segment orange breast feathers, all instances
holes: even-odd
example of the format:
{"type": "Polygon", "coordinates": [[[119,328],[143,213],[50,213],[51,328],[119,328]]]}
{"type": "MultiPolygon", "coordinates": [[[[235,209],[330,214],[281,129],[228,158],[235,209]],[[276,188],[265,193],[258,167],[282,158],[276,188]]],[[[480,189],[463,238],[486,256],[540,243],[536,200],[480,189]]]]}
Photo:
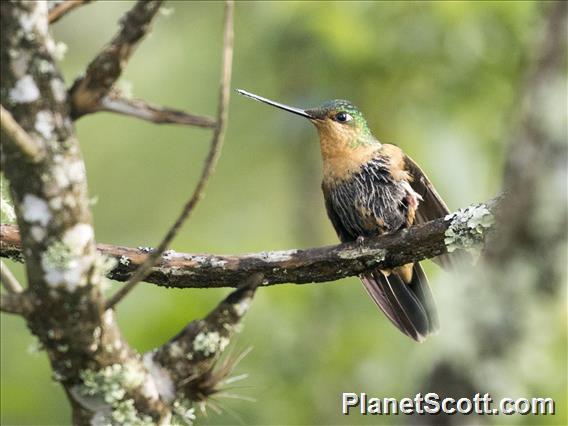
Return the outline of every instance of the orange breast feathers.
{"type": "Polygon", "coordinates": [[[373,144],[362,144],[358,142],[360,135],[356,129],[330,121],[316,124],[320,139],[320,144],[323,166],[324,181],[330,182],[346,180],[354,173],[360,170],[362,166],[374,157],[381,146],[379,143],[373,144]]]}

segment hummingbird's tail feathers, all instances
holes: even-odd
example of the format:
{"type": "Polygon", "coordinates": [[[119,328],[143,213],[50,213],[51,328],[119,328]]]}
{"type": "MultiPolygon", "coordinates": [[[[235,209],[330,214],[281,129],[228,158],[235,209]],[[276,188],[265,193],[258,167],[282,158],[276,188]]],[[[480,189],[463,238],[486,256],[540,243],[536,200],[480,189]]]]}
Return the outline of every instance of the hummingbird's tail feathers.
{"type": "Polygon", "coordinates": [[[368,273],[361,276],[364,286],[371,297],[394,325],[405,334],[419,342],[424,341],[427,335],[434,332],[438,329],[438,318],[433,297],[430,291],[426,277],[419,264],[414,264],[412,281],[407,285],[395,272],[386,275],[379,270],[368,273]]]}
{"type": "Polygon", "coordinates": [[[413,277],[409,286],[414,294],[415,294],[427,313],[429,322],[429,333],[432,334],[439,330],[439,319],[436,304],[426,276],[420,264],[416,262],[413,266],[413,277]]]}

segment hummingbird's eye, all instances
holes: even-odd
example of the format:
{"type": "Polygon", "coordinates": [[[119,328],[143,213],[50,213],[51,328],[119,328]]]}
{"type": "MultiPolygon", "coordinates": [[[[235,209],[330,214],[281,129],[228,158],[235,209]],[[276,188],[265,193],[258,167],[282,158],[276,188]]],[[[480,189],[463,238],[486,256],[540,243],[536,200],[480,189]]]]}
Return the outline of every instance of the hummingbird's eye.
{"type": "Polygon", "coordinates": [[[352,116],[345,112],[339,112],[334,116],[334,120],[340,122],[347,122],[352,120],[352,116]]]}

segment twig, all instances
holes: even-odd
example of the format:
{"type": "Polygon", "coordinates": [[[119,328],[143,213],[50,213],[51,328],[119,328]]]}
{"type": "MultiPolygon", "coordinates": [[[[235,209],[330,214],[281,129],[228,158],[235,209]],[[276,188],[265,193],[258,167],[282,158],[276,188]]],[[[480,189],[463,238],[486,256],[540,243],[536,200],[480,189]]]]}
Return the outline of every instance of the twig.
{"type": "Polygon", "coordinates": [[[134,288],[140,281],[144,280],[152,268],[159,260],[167,248],[204,194],[204,189],[215,168],[217,162],[220,155],[224,137],[225,125],[227,118],[230,93],[230,86],[233,50],[233,1],[225,1],[224,34],[221,77],[219,93],[217,120],[209,152],[204,165],[201,176],[191,197],[182,210],[178,218],[169,230],[157,249],[153,251],[125,285],[107,301],[106,308],[111,309],[134,288]]]}
{"type": "Polygon", "coordinates": [[[36,163],[42,160],[45,153],[41,146],[35,141],[31,137],[16,121],[13,117],[10,112],[0,105],[0,118],[2,131],[7,137],[7,138],[17,150],[25,156],[31,162],[36,163]]]}
{"type": "Polygon", "coordinates": [[[23,287],[9,269],[4,263],[3,261],[0,261],[0,280],[2,284],[7,291],[11,293],[19,293],[23,292],[23,287]]]}
{"type": "Polygon", "coordinates": [[[124,97],[119,94],[114,93],[102,98],[98,111],[104,111],[127,115],[158,124],[172,123],[177,124],[188,125],[205,128],[215,128],[216,124],[215,120],[209,117],[196,115],[173,109],[157,106],[140,99],[124,97]]]}
{"type": "Polygon", "coordinates": [[[65,15],[76,8],[94,0],[67,0],[56,5],[49,11],[48,18],[48,22],[51,24],[56,22],[65,15]]]}
{"type": "Polygon", "coordinates": [[[127,12],[121,20],[121,28],[108,45],[91,62],[88,66],[85,75],[78,78],[70,89],[70,96],[72,117],[76,119],[88,113],[97,111],[100,106],[101,99],[106,96],[119,77],[139,42],[150,31],[150,23],[159,10],[162,0],[139,0],[132,9],[127,12]]]}
{"type": "MultiPolygon", "coordinates": [[[[174,253],[165,254],[144,280],[164,287],[197,288],[234,287],[253,273],[262,273],[264,276],[263,285],[290,283],[298,284],[333,281],[350,276],[355,276],[374,268],[389,269],[409,263],[435,257],[447,252],[446,233],[453,220],[441,218],[422,225],[412,227],[394,234],[367,239],[362,243],[355,242],[301,250],[274,251],[240,255],[225,255],[174,253]]],[[[140,249],[100,244],[97,249],[102,253],[117,260],[117,265],[107,276],[113,280],[127,281],[147,257],[140,249]]],[[[18,259],[21,253],[21,244],[16,225],[1,225],[0,230],[0,238],[2,242],[0,256],[18,259]]],[[[494,215],[501,202],[500,198],[484,204],[494,215]]]]}
{"type": "Polygon", "coordinates": [[[6,313],[20,315],[24,315],[27,311],[26,306],[23,299],[21,294],[16,294],[13,293],[9,294],[0,294],[0,311],[6,313]]]}

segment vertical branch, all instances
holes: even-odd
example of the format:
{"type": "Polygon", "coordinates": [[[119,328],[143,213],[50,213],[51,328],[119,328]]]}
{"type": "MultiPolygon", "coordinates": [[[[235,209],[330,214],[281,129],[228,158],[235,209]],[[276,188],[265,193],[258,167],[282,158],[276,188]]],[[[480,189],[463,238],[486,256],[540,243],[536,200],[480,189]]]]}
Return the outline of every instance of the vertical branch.
{"type": "MultiPolygon", "coordinates": [[[[543,27],[545,31],[544,37],[537,50],[540,54],[525,82],[522,101],[520,126],[516,131],[509,147],[505,168],[504,183],[506,191],[512,195],[505,198],[502,209],[507,218],[503,222],[503,228],[500,241],[495,241],[491,256],[499,263],[507,261],[525,251],[537,250],[546,252],[555,245],[549,242],[565,235],[566,226],[557,232],[553,229],[548,238],[544,238],[545,226],[536,226],[534,219],[543,216],[538,212],[544,209],[552,209],[559,212],[564,206],[560,197],[566,194],[566,186],[557,189],[558,195],[558,204],[551,206],[541,200],[543,195],[555,189],[545,183],[556,170],[566,167],[567,154],[566,143],[566,99],[567,85],[563,69],[566,65],[568,46],[568,3],[562,1],[545,3],[548,8],[543,27]],[[563,103],[564,108],[557,104],[551,104],[550,100],[553,93],[558,93],[559,98],[551,98],[563,103]]],[[[551,259],[550,255],[542,257],[551,259]]]]}
{"type": "MultiPolygon", "coordinates": [[[[507,366],[512,356],[520,366],[531,360],[543,349],[534,343],[535,338],[541,341],[548,339],[552,331],[533,321],[543,315],[551,294],[556,295],[566,280],[566,256],[565,252],[567,221],[566,177],[567,167],[566,85],[565,70],[567,46],[567,2],[543,2],[545,9],[541,27],[544,36],[533,51],[538,52],[521,91],[522,103],[518,128],[512,129],[504,178],[504,188],[507,192],[497,215],[497,233],[488,241],[487,250],[478,271],[470,271],[470,277],[454,290],[455,309],[461,319],[453,325],[460,328],[460,344],[457,348],[453,339],[447,346],[452,348],[439,357],[423,387],[444,397],[470,396],[481,389],[496,394],[501,389],[515,389],[522,384],[522,370],[513,376],[507,373],[507,366]],[[473,368],[467,369],[455,364],[456,357],[473,368]],[[481,307],[487,315],[479,315],[481,307]],[[461,353],[459,347],[468,349],[461,353]],[[488,283],[480,287],[479,282],[488,283]]],[[[425,416],[422,421],[434,425],[464,424],[465,417],[445,415],[441,416],[425,416]]]]}
{"type": "Polygon", "coordinates": [[[189,200],[184,206],[180,214],[159,245],[148,257],[146,261],[139,267],[124,287],[123,287],[109,299],[106,305],[107,310],[112,308],[134,288],[139,282],[143,280],[168,247],[184,223],[189,217],[197,204],[204,197],[204,190],[209,179],[213,173],[221,152],[227,120],[232,65],[233,47],[233,10],[234,6],[232,1],[225,1],[224,30],[223,47],[217,119],[209,151],[199,180],[189,200]]]}
{"type": "MultiPolygon", "coordinates": [[[[33,1],[0,2],[0,27],[2,42],[0,46],[1,104],[11,115],[2,113],[2,124],[11,143],[2,144],[3,171],[9,182],[21,236],[28,283],[27,290],[21,294],[8,294],[2,301],[3,309],[19,310],[13,301],[20,301],[29,329],[37,336],[48,356],[54,376],[61,383],[70,399],[74,424],[90,424],[98,409],[78,401],[72,389],[84,389],[84,372],[99,371],[125,365],[146,377],[143,364],[122,336],[112,312],[104,313],[104,299],[101,291],[104,263],[96,251],[87,187],[85,167],[71,117],[69,101],[64,82],[52,55],[54,43],[48,30],[48,15],[47,2],[33,1]],[[40,156],[33,146],[41,146],[40,156]]],[[[168,414],[168,409],[157,395],[150,395],[146,392],[154,383],[144,379],[145,386],[132,386],[127,389],[119,402],[133,407],[133,415],[160,423],[168,414]]]]}

